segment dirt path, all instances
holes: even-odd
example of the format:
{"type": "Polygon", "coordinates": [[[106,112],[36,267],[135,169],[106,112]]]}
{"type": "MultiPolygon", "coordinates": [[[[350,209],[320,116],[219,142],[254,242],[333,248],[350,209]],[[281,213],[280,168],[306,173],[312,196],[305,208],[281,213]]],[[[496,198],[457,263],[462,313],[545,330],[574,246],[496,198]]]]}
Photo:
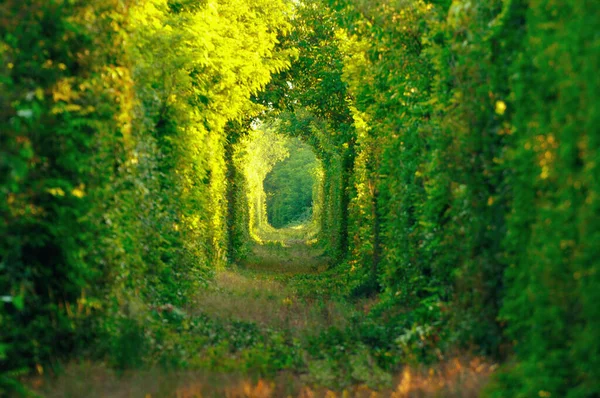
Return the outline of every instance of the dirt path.
{"type": "Polygon", "coordinates": [[[302,278],[317,278],[328,266],[328,260],[320,249],[301,239],[294,238],[283,241],[256,244],[247,259],[237,266],[217,271],[213,283],[192,299],[189,306],[182,311],[185,315],[182,321],[160,332],[162,349],[178,351],[164,356],[166,360],[178,360],[191,370],[166,371],[162,368],[130,370],[120,375],[100,363],[88,362],[70,364],[61,378],[49,382],[41,378],[34,380],[43,396],[54,397],[261,397],[297,396],[306,383],[305,377],[298,370],[304,360],[301,353],[307,342],[329,328],[344,329],[358,313],[355,307],[344,300],[334,298],[310,289],[311,281],[303,282],[302,278]],[[273,374],[277,387],[256,378],[260,374],[273,374]]]}

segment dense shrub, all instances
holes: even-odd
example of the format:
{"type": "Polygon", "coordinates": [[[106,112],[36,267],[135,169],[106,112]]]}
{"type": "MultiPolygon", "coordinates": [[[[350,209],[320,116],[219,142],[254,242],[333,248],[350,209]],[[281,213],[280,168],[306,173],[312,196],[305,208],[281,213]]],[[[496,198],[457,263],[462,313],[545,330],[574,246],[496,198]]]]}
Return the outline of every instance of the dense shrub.
{"type": "Polygon", "coordinates": [[[498,396],[592,396],[597,390],[595,371],[599,355],[597,344],[587,339],[598,332],[597,315],[588,305],[596,294],[597,241],[597,154],[595,129],[598,79],[592,75],[598,56],[598,41],[589,27],[599,18],[598,8],[582,1],[559,5],[549,1],[513,1],[395,2],[329,1],[338,14],[340,46],[345,56],[344,77],[352,97],[351,108],[357,133],[355,175],[356,193],[350,208],[351,261],[368,291],[381,290],[393,303],[416,308],[426,301],[444,309],[452,343],[500,356],[512,353],[516,363],[497,387],[498,396]],[[580,356],[586,346],[588,355],[580,356]]]}

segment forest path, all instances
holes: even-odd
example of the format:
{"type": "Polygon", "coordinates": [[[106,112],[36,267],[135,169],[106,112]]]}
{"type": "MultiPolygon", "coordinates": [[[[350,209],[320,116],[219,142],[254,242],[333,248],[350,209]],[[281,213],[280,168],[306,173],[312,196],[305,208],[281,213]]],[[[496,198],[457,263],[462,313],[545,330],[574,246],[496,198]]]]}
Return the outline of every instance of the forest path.
{"type": "MultiPolygon", "coordinates": [[[[235,266],[217,271],[213,283],[199,292],[181,312],[183,319],[179,321],[167,315],[168,322],[174,322],[169,334],[162,337],[165,353],[155,353],[165,358],[154,361],[158,366],[148,369],[129,370],[120,375],[101,364],[87,362],[70,364],[58,380],[45,381],[41,378],[34,379],[35,389],[47,398],[70,397],[116,397],[120,398],[139,397],[149,398],[162,397],[190,398],[195,397],[303,397],[308,382],[305,368],[306,346],[317,340],[319,335],[332,328],[343,330],[351,324],[350,320],[363,315],[357,305],[334,295],[327,287],[315,288],[314,282],[321,279],[321,273],[328,268],[329,260],[317,246],[287,233],[288,239],[255,243],[246,259],[235,266]],[[175,365],[173,370],[165,371],[164,362],[174,359],[185,365],[175,365]]],[[[325,397],[326,390],[314,395],[308,390],[308,396],[325,397]]]]}
{"type": "MultiPolygon", "coordinates": [[[[363,345],[357,348],[358,325],[368,320],[366,313],[373,300],[350,300],[339,295],[338,287],[346,282],[328,274],[328,260],[319,248],[299,239],[288,240],[255,244],[246,259],[237,266],[216,272],[214,283],[194,297],[180,320],[176,314],[166,317],[168,334],[157,335],[164,347],[163,352],[156,352],[155,367],[148,369],[131,369],[120,375],[101,363],[85,362],[70,364],[57,380],[34,379],[31,386],[47,398],[99,398],[103,397],[128,398],[138,397],[151,398],[173,397],[178,398],[273,398],[392,397],[405,398],[413,396],[432,397],[477,397],[493,368],[478,360],[469,362],[454,360],[433,369],[418,369],[403,373],[394,381],[379,368],[373,369],[373,352],[363,345]],[[376,392],[367,385],[384,387],[383,391],[376,392]],[[336,392],[316,386],[330,385],[336,392]]],[[[374,331],[375,324],[366,329],[374,331]]]]}
{"type": "Polygon", "coordinates": [[[215,283],[207,289],[200,292],[193,302],[192,314],[197,311],[214,318],[255,323],[260,326],[282,331],[287,335],[296,337],[307,331],[314,333],[332,326],[341,327],[345,326],[348,316],[355,313],[354,307],[345,301],[331,298],[329,292],[308,289],[306,278],[318,278],[318,274],[326,270],[329,262],[321,249],[298,239],[252,245],[251,254],[235,268],[217,271],[215,283]]]}

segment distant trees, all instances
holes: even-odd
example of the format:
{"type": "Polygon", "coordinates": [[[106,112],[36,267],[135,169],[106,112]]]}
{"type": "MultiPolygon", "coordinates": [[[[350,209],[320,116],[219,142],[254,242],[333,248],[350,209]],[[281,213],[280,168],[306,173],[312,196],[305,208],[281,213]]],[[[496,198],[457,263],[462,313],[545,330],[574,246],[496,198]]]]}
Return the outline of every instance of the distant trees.
{"type": "Polygon", "coordinates": [[[288,140],[287,149],[290,154],[288,158],[277,164],[264,180],[264,188],[266,195],[267,216],[270,224],[276,228],[281,228],[294,223],[308,222],[312,215],[314,185],[318,182],[316,176],[318,164],[315,156],[311,149],[304,144],[298,139],[288,140]]]}
{"type": "Polygon", "coordinates": [[[255,239],[260,240],[258,233],[261,228],[268,225],[267,206],[267,197],[264,187],[264,180],[277,164],[290,156],[286,137],[276,132],[277,124],[265,124],[253,129],[242,139],[237,147],[236,159],[238,167],[242,170],[244,179],[239,193],[247,199],[241,202],[239,211],[243,212],[247,206],[248,218],[241,220],[243,227],[249,231],[248,235],[255,239]]]}

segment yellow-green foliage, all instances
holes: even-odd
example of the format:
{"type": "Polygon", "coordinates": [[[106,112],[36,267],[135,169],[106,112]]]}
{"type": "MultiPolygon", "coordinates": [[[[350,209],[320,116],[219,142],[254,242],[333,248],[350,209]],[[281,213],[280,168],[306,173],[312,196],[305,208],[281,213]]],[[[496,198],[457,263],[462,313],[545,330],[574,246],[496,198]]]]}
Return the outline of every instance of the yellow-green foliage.
{"type": "Polygon", "coordinates": [[[297,49],[298,54],[290,69],[277,76],[268,88],[265,98],[284,114],[280,117],[285,120],[285,132],[293,136],[301,137],[313,148],[323,167],[322,199],[319,205],[320,233],[321,243],[332,257],[342,260],[348,248],[348,207],[353,190],[351,179],[355,152],[354,147],[355,139],[350,111],[348,105],[350,98],[342,78],[343,59],[335,33],[336,29],[334,14],[319,1],[306,1],[298,4],[294,17],[294,28],[283,43],[284,48],[290,46],[297,49]]]}
{"type": "Polygon", "coordinates": [[[251,237],[260,242],[260,230],[268,227],[266,203],[266,196],[263,185],[264,179],[277,163],[290,156],[286,144],[286,138],[275,131],[276,126],[263,125],[251,130],[247,136],[243,138],[238,149],[237,163],[244,174],[246,183],[245,188],[249,217],[247,221],[251,237]]]}
{"type": "Polygon", "coordinates": [[[258,1],[211,1],[201,7],[155,0],[132,12],[139,17],[134,22],[136,34],[133,46],[141,61],[134,66],[142,84],[143,116],[153,116],[152,121],[159,131],[156,137],[161,148],[168,147],[177,153],[168,155],[173,159],[168,165],[171,180],[177,180],[180,191],[171,192],[168,199],[177,201],[182,211],[177,228],[190,235],[186,240],[190,248],[199,247],[198,242],[203,240],[207,243],[205,256],[217,265],[225,260],[226,215],[225,191],[226,187],[224,146],[226,142],[225,128],[228,121],[256,112],[256,107],[250,103],[250,96],[262,88],[270,79],[270,75],[283,69],[288,62],[285,56],[274,52],[277,30],[287,29],[284,10],[275,8],[277,4],[269,4],[258,1]],[[148,87],[149,81],[158,83],[148,87]],[[252,18],[253,22],[248,24],[247,18],[252,18]]]}
{"type": "Polygon", "coordinates": [[[310,223],[313,218],[313,202],[319,197],[313,197],[314,189],[320,169],[316,156],[310,147],[302,142],[299,138],[287,140],[286,147],[289,153],[289,157],[276,165],[266,177],[263,184],[266,195],[268,223],[277,228],[281,228],[310,223]]]}
{"type": "Polygon", "coordinates": [[[426,331],[421,344],[435,341],[448,329],[454,341],[500,356],[514,354],[515,364],[496,386],[497,396],[593,396],[598,393],[599,346],[591,336],[600,332],[596,307],[598,254],[597,158],[598,81],[597,75],[598,39],[591,27],[600,20],[599,8],[583,0],[561,4],[550,1],[349,1],[328,1],[337,12],[340,29],[337,35],[344,57],[343,76],[351,94],[357,153],[354,169],[356,194],[350,207],[351,272],[360,273],[366,291],[382,291],[389,302],[411,307],[417,323],[426,331]]]}
{"type": "Polygon", "coordinates": [[[91,2],[53,0],[26,2],[7,1],[0,6],[0,81],[1,129],[0,232],[0,292],[3,298],[1,317],[3,331],[0,352],[6,370],[34,364],[45,365],[75,351],[100,331],[112,339],[107,346],[119,366],[135,365],[144,343],[134,343],[150,305],[183,304],[191,291],[207,280],[211,270],[224,263],[227,240],[226,171],[224,155],[228,122],[255,114],[260,109],[249,100],[270,81],[271,75],[289,66],[288,53],[276,50],[277,36],[289,29],[290,4],[286,1],[244,0],[219,0],[200,2],[163,0],[91,2]],[[95,329],[86,329],[92,320],[103,319],[95,329]],[[121,342],[140,352],[122,352],[121,342]]]}
{"type": "Polygon", "coordinates": [[[237,369],[231,347],[249,348],[246,366],[270,373],[303,366],[326,382],[336,381],[335,369],[345,369],[345,381],[364,381],[370,367],[382,382],[405,361],[425,361],[445,355],[444,349],[466,349],[508,361],[489,389],[490,396],[593,397],[600,395],[600,261],[600,115],[599,40],[600,2],[540,0],[103,0],[4,0],[0,5],[0,326],[0,390],[15,387],[14,372],[52,365],[85,350],[121,368],[152,364],[183,367],[190,354],[177,355],[185,341],[212,354],[190,360],[207,367],[216,357],[216,370],[237,369]],[[228,330],[209,316],[188,317],[177,309],[210,280],[214,270],[247,254],[250,239],[276,240],[268,224],[264,180],[276,163],[289,156],[281,133],[298,138],[312,147],[321,165],[314,191],[315,211],[311,228],[284,231],[290,239],[317,231],[324,252],[341,263],[322,276],[303,276],[303,290],[378,297],[368,316],[344,330],[329,329],[301,343],[315,361],[304,365],[299,344],[278,330],[264,334],[255,325],[242,323],[228,330]],[[232,334],[206,347],[215,332],[232,334]]]}

